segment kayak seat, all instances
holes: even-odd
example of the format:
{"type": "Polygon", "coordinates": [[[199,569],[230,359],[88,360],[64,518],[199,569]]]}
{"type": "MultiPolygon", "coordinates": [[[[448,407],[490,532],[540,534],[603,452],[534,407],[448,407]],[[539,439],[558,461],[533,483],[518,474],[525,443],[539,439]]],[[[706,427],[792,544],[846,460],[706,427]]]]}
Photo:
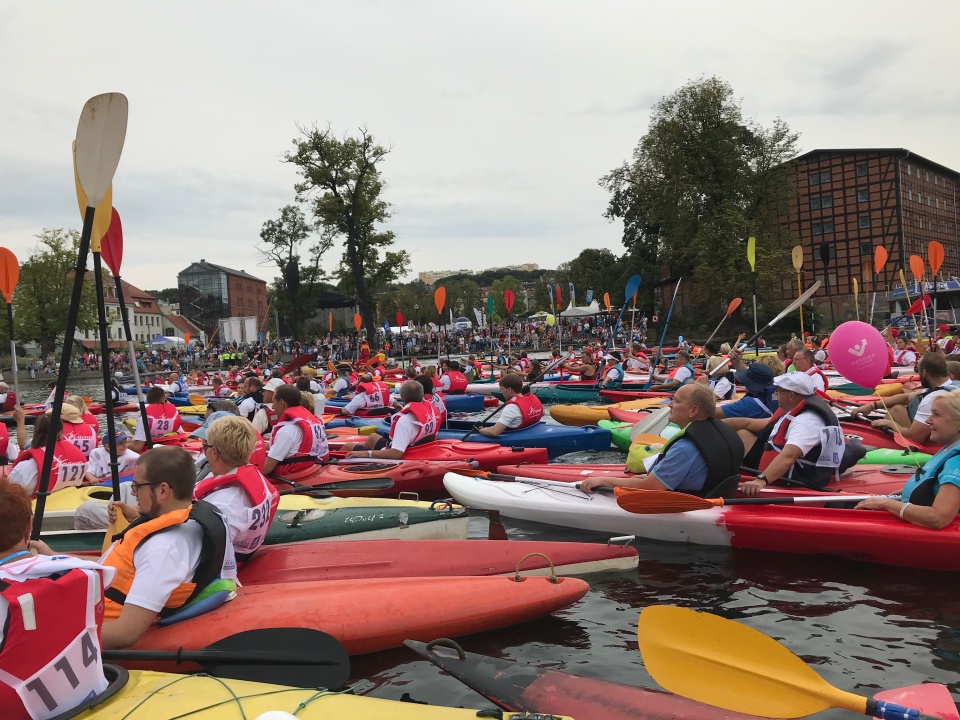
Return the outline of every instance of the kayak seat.
{"type": "Polygon", "coordinates": [[[225,579],[217,579],[205,588],[197,597],[175,612],[160,619],[157,624],[164,627],[210,612],[236,597],[236,584],[233,580],[225,579]]]}
{"type": "Polygon", "coordinates": [[[737,493],[740,480],[740,473],[728,477],[710,491],[704,495],[705,499],[720,498],[730,499],[735,497],[737,493]]]}

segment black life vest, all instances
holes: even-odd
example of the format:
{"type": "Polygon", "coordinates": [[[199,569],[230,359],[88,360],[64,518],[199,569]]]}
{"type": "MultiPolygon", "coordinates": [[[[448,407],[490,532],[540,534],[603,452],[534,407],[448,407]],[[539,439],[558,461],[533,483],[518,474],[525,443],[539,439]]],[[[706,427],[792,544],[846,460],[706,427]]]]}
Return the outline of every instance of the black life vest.
{"type": "Polygon", "coordinates": [[[736,432],[716,418],[709,418],[704,420],[692,422],[680,433],[668,442],[654,466],[666,456],[668,448],[673,442],[682,438],[690,439],[707,465],[707,477],[703,487],[699,492],[689,493],[703,498],[733,497],[738,489],[740,468],[743,463],[744,453],[743,444],[736,432]]]}

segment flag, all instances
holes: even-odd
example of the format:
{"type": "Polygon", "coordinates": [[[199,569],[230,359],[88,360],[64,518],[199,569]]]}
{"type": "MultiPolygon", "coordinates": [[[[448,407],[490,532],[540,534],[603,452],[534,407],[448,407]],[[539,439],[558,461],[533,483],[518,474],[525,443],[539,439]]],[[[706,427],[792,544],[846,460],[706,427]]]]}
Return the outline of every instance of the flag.
{"type": "Polygon", "coordinates": [[[548,296],[550,304],[551,310],[552,312],[554,309],[554,301],[552,289],[552,285],[548,283],[546,286],[548,296]]]}
{"type": "Polygon", "coordinates": [[[568,287],[569,291],[571,305],[574,306],[576,305],[576,301],[574,283],[570,282],[568,287]]]}
{"type": "Polygon", "coordinates": [[[585,305],[590,305],[593,299],[593,290],[589,289],[586,294],[585,299],[585,305]]]}
{"type": "Polygon", "coordinates": [[[480,310],[476,308],[473,308],[473,312],[477,322],[478,327],[483,325],[482,319],[482,315],[480,310]]]}
{"type": "Polygon", "coordinates": [[[494,312],[494,299],[492,295],[488,295],[487,302],[488,317],[490,318],[490,322],[492,323],[493,316],[494,312]]]}
{"type": "Polygon", "coordinates": [[[559,283],[555,288],[556,302],[556,307],[558,313],[562,310],[561,297],[561,289],[559,283]]]}
{"type": "Polygon", "coordinates": [[[451,325],[455,324],[454,323],[453,313],[452,312],[452,308],[449,308],[450,322],[451,325]]]}

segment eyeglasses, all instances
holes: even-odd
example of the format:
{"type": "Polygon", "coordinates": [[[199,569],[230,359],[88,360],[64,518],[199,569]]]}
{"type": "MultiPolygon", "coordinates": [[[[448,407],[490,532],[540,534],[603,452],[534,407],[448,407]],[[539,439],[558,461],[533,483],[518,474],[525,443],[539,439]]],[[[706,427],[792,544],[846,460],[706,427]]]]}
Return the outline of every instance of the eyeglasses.
{"type": "Polygon", "coordinates": [[[209,449],[216,449],[219,453],[219,449],[209,444],[204,440],[202,442],[202,447],[204,451],[205,451],[209,449]]]}
{"type": "Polygon", "coordinates": [[[163,483],[160,482],[140,483],[130,482],[130,488],[131,492],[136,496],[139,490],[140,489],[145,487],[156,486],[163,483]]]}

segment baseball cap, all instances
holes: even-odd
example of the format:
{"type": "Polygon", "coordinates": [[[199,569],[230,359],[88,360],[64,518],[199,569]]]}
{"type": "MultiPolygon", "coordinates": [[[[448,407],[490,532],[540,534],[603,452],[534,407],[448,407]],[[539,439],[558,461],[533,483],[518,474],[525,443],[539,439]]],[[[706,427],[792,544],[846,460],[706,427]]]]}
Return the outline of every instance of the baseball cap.
{"type": "MultiPolygon", "coordinates": [[[[62,422],[66,422],[72,424],[83,424],[84,421],[79,410],[71,404],[65,402],[61,408],[60,418],[62,422]]],[[[46,414],[52,414],[52,409],[46,412],[46,414]]]]}
{"type": "Polygon", "coordinates": [[[273,378],[264,385],[263,390],[266,391],[275,392],[277,388],[278,388],[286,384],[282,379],[277,378],[273,378]]]}
{"type": "Polygon", "coordinates": [[[207,429],[214,421],[224,417],[234,417],[233,413],[222,411],[216,411],[209,416],[205,421],[202,426],[198,428],[191,433],[191,437],[198,437],[202,439],[206,438],[207,429]]]}
{"type": "Polygon", "coordinates": [[[944,324],[945,325],[940,325],[938,329],[942,332],[946,332],[949,331],[949,326],[944,324]]]}
{"type": "Polygon", "coordinates": [[[774,380],[774,374],[771,368],[766,365],[759,363],[753,363],[746,368],[736,371],[736,379],[747,388],[749,392],[760,393],[771,386],[774,380]]]}
{"type": "MultiPolygon", "coordinates": [[[[121,430],[116,430],[114,434],[115,436],[115,443],[118,444],[125,441],[129,439],[129,435],[125,431],[121,430]]],[[[101,442],[103,446],[108,446],[110,438],[109,433],[105,433],[101,438],[101,442]]]]}
{"type": "Polygon", "coordinates": [[[815,389],[812,378],[805,373],[799,372],[793,372],[775,377],[773,382],[776,387],[805,396],[810,396],[815,393],[815,389]]]}

